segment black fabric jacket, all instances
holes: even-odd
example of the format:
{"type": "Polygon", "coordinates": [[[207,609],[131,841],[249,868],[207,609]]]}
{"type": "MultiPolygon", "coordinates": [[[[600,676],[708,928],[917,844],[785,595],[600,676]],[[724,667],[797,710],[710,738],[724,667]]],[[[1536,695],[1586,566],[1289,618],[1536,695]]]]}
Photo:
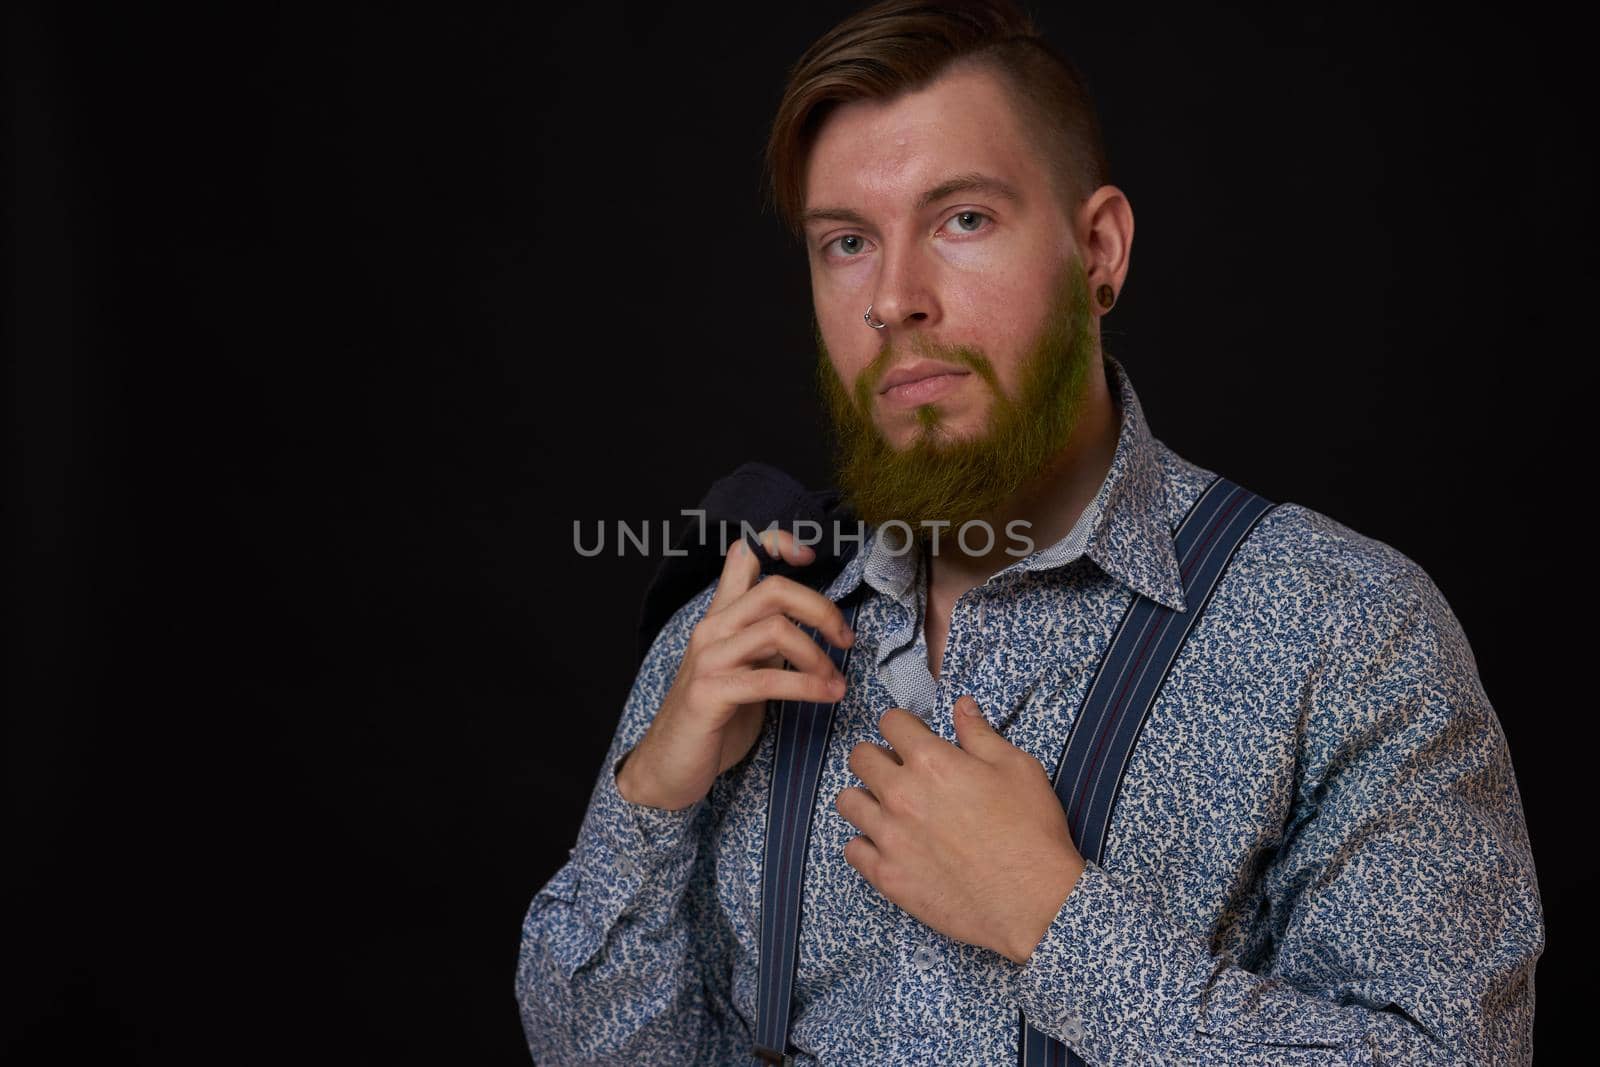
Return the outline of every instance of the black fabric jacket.
{"type": "MultiPolygon", "coordinates": [[[[797,566],[773,558],[755,544],[763,575],[780,574],[820,591],[826,589],[859,550],[859,542],[840,538],[836,556],[833,522],[839,522],[843,536],[858,533],[857,520],[837,489],[809,490],[788,473],[764,462],[748,461],[710,486],[699,505],[705,512],[705,535],[702,539],[699,518],[687,515],[674,538],[673,551],[687,554],[664,556],[645,594],[639,617],[637,659],[640,665],[658,633],[675,611],[719,576],[723,563],[721,522],[726,522],[728,544],[741,533],[741,520],[757,531],[774,523],[793,532],[795,523],[805,519],[818,524],[823,532],[821,541],[811,547],[818,553],[812,564],[797,566]]],[[[815,536],[815,528],[800,528],[800,536],[815,536]]]]}

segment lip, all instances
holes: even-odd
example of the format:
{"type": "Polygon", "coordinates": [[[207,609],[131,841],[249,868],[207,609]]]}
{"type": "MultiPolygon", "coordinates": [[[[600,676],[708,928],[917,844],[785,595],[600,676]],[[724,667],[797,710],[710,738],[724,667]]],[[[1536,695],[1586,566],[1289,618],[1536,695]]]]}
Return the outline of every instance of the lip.
{"type": "Polygon", "coordinates": [[[962,368],[949,368],[940,366],[932,373],[917,377],[892,386],[880,394],[879,403],[885,411],[901,412],[937,401],[959,390],[971,375],[969,370],[962,368]]]}
{"type": "Polygon", "coordinates": [[[886,394],[892,389],[925,379],[938,376],[963,376],[970,373],[969,368],[931,360],[920,360],[911,364],[896,368],[887,374],[879,383],[879,396],[886,394]]]}

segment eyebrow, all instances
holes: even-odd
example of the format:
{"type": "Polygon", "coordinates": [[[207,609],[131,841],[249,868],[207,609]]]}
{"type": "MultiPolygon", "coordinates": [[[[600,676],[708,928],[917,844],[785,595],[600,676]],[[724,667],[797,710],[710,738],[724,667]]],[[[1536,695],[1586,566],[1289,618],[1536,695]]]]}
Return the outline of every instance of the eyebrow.
{"type": "MultiPolygon", "coordinates": [[[[976,192],[1020,202],[1021,196],[1012,185],[998,178],[975,172],[956,175],[923,192],[915,201],[915,209],[920,211],[959,192],[976,192]]],[[[806,227],[817,221],[839,221],[865,227],[871,225],[865,217],[853,209],[842,207],[830,207],[804,211],[801,217],[801,226],[806,227]]]]}

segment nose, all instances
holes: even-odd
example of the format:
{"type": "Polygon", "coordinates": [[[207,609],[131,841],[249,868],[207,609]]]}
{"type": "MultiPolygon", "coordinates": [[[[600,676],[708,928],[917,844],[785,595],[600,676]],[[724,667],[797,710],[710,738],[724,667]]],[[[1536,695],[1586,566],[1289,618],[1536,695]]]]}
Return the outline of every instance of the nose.
{"type": "MultiPolygon", "coordinates": [[[[933,284],[933,269],[916,250],[903,248],[884,253],[872,300],[872,319],[892,327],[916,326],[924,328],[938,324],[940,310],[933,284]]],[[[882,331],[886,336],[894,331],[887,329],[882,331]]]]}

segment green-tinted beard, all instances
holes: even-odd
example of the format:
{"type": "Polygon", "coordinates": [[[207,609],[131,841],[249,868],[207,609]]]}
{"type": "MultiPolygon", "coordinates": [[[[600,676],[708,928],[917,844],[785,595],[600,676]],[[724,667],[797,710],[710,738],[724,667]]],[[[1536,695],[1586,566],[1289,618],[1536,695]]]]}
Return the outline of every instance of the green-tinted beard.
{"type": "MultiPolygon", "coordinates": [[[[835,432],[835,472],[838,486],[859,517],[872,526],[899,518],[925,543],[934,530],[927,522],[949,522],[939,543],[946,544],[965,522],[990,517],[1060,456],[1083,412],[1091,368],[1099,364],[1087,276],[1075,254],[1063,270],[1065,282],[1020,372],[1018,399],[1006,397],[987,358],[969,346],[916,345],[920,355],[972,367],[987,383],[993,395],[987,432],[971,440],[950,440],[943,429],[944,413],[936,401],[917,407],[919,433],[903,451],[894,450],[870,418],[876,384],[896,360],[889,345],[857,377],[854,400],[846,393],[814,321],[814,336],[818,350],[817,383],[835,432]]],[[[975,530],[967,543],[984,544],[988,538],[975,530]]],[[[994,530],[994,543],[1001,543],[1007,531],[994,530]]]]}

